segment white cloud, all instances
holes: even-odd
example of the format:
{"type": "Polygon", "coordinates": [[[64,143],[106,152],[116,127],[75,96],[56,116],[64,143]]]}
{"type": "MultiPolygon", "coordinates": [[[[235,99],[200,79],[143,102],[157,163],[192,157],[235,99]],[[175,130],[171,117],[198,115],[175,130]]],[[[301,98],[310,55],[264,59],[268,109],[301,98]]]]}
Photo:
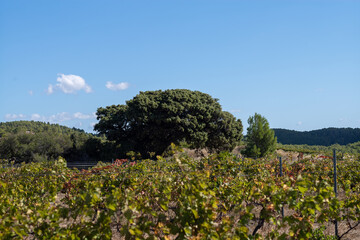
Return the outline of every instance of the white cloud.
{"type": "MultiPolygon", "coordinates": [[[[62,124],[64,125],[75,124],[76,127],[82,127],[84,123],[83,121],[94,121],[95,118],[96,120],[96,113],[89,113],[89,114],[78,112],[74,113],[63,112],[50,115],[41,115],[37,113],[34,113],[30,115],[9,113],[5,115],[5,119],[8,121],[23,120],[28,120],[45,122],[62,124]],[[74,122],[77,121],[76,123],[74,122]]],[[[97,123],[91,122],[91,126],[95,125],[97,123]]]]}
{"type": "Polygon", "coordinates": [[[95,113],[89,114],[85,114],[78,112],[76,113],[74,113],[73,116],[75,119],[89,119],[94,118],[96,117],[95,113]]]}
{"type": "Polygon", "coordinates": [[[5,115],[5,119],[10,121],[19,120],[29,120],[46,122],[55,123],[61,123],[69,121],[78,120],[83,120],[96,119],[96,114],[94,113],[86,114],[79,112],[77,112],[73,114],[66,112],[63,112],[55,114],[49,116],[41,115],[37,113],[34,113],[29,116],[22,114],[7,114],[5,115]]]}
{"type": "Polygon", "coordinates": [[[49,116],[50,117],[46,117],[44,118],[48,120],[46,121],[53,122],[59,122],[68,121],[72,119],[71,114],[70,114],[66,112],[61,112],[63,113],[59,113],[49,116]]]}
{"type": "Polygon", "coordinates": [[[62,112],[62,113],[55,114],[50,116],[51,117],[44,117],[47,121],[52,122],[61,122],[73,120],[77,119],[84,120],[91,119],[95,119],[96,117],[96,113],[86,114],[79,112],[75,112],[77,113],[71,114],[66,112],[62,112]]]}
{"type": "Polygon", "coordinates": [[[28,92],[30,96],[33,96],[33,91],[31,90],[28,92]]]}
{"type": "Polygon", "coordinates": [[[50,122],[61,122],[73,120],[75,119],[79,119],[83,120],[87,119],[91,119],[95,118],[94,114],[86,114],[79,112],[72,114],[65,112],[61,112],[63,113],[59,113],[49,116],[51,117],[45,117],[43,118],[50,122]]]}
{"type": "Polygon", "coordinates": [[[114,91],[124,90],[128,88],[129,87],[129,83],[125,82],[120,82],[122,83],[115,84],[109,81],[108,81],[105,86],[107,87],[105,88],[107,88],[114,91]]]}
{"type": "Polygon", "coordinates": [[[52,94],[54,91],[53,86],[50,84],[49,83],[48,89],[46,91],[48,95],[52,94]]]}
{"type": "Polygon", "coordinates": [[[300,126],[302,125],[302,121],[298,121],[297,125],[300,126]]]}
{"type": "Polygon", "coordinates": [[[36,113],[35,113],[31,115],[31,120],[33,120],[37,121],[41,120],[42,117],[40,117],[42,116],[36,113]]]}
{"type": "Polygon", "coordinates": [[[25,119],[26,117],[26,115],[22,114],[6,114],[5,117],[6,120],[12,120],[25,119]]]}
{"type": "Polygon", "coordinates": [[[91,87],[87,84],[83,78],[79,76],[70,74],[71,75],[59,74],[58,75],[57,81],[58,83],[54,86],[50,84],[47,90],[48,95],[53,93],[55,89],[58,89],[62,91],[67,94],[75,93],[78,91],[83,90],[87,93],[93,92],[92,91],[91,87]]]}

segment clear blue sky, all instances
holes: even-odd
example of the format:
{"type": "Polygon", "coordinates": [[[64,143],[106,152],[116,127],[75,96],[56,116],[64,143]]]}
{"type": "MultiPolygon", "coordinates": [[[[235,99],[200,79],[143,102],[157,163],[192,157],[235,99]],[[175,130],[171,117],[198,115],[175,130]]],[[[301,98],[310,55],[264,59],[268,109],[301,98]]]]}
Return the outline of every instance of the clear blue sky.
{"type": "Polygon", "coordinates": [[[89,132],[96,121],[94,114],[99,107],[115,104],[123,104],[141,91],[182,88],[202,91],[219,99],[223,109],[232,113],[243,121],[246,129],[248,117],[256,112],[266,117],[271,127],[301,130],[310,130],[328,127],[360,127],[360,1],[342,0],[289,0],[285,1],[203,0],[145,0],[107,1],[75,0],[15,0],[3,0],[0,4],[0,121],[35,120],[58,123],[68,126],[81,128],[89,132]]]}

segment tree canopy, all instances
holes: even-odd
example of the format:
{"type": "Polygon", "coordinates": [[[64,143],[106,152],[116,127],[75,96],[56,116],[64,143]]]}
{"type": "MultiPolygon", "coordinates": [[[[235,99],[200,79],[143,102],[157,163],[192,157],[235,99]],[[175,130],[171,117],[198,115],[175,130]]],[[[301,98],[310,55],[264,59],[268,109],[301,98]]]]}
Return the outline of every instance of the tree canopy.
{"type": "Polygon", "coordinates": [[[272,152],[275,151],[277,139],[274,136],[274,132],[269,126],[267,119],[256,112],[254,116],[249,117],[248,121],[249,127],[247,128],[247,132],[246,139],[247,143],[245,151],[245,155],[252,157],[263,157],[272,152]]]}
{"type": "Polygon", "coordinates": [[[152,153],[159,154],[163,153],[171,143],[179,144],[182,140],[194,148],[207,148],[213,150],[229,150],[233,149],[242,136],[242,123],[231,114],[222,110],[218,100],[205,93],[183,89],[163,90],[141,92],[132,99],[127,101],[125,105],[116,105],[108,106],[104,108],[100,107],[97,111],[97,118],[100,122],[93,128],[100,133],[106,135],[109,140],[113,140],[120,144],[123,151],[134,151],[139,152],[144,156],[148,156],[152,153]]]}
{"type": "Polygon", "coordinates": [[[109,154],[102,150],[109,148],[108,145],[112,144],[103,139],[87,133],[82,130],[74,128],[70,128],[56,124],[32,121],[16,121],[10,122],[0,123],[0,159],[13,159],[17,162],[28,162],[42,160],[54,159],[60,156],[64,157],[69,161],[104,160],[111,160],[112,156],[108,156],[109,154]]]}

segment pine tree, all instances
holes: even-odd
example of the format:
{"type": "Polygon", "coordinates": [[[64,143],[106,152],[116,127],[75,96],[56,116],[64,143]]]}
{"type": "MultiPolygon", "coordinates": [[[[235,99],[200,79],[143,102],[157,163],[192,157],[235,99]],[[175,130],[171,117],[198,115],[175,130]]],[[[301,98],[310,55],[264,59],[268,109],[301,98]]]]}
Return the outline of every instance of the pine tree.
{"type": "Polygon", "coordinates": [[[270,129],[267,119],[256,112],[254,116],[249,117],[248,122],[249,126],[247,129],[247,134],[246,138],[247,144],[245,151],[245,155],[251,157],[263,157],[275,151],[276,145],[277,140],[272,129],[270,129]]]}

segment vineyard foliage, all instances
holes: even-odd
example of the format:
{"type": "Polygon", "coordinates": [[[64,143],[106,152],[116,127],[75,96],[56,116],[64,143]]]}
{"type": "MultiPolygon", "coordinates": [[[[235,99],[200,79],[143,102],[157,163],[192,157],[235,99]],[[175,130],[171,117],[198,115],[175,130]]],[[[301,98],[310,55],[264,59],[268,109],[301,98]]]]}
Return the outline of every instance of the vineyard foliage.
{"type": "MultiPolygon", "coordinates": [[[[360,175],[360,163],[349,159],[339,160],[338,171],[339,197],[335,196],[333,186],[332,163],[330,159],[307,159],[283,166],[284,176],[279,176],[278,160],[252,159],[239,159],[227,153],[222,153],[201,159],[193,159],[184,155],[166,159],[159,157],[157,161],[149,160],[136,161],[118,160],[112,165],[103,164],[88,170],[67,170],[64,159],[60,158],[53,162],[31,163],[15,167],[0,168],[0,239],[110,239],[116,235],[127,239],[318,239],[322,229],[334,220],[349,222],[349,228],[338,234],[345,234],[347,230],[352,231],[354,224],[360,220],[360,175]],[[285,215],[282,219],[281,212],[283,206],[286,210],[285,215]],[[264,225],[271,226],[265,229],[264,225]]],[[[9,163],[3,161],[4,166],[9,163]]]]}
{"type": "Polygon", "coordinates": [[[344,154],[349,154],[353,155],[359,159],[360,161],[360,142],[356,142],[351,144],[343,145],[336,144],[329,146],[324,146],[312,145],[314,146],[306,145],[286,145],[279,143],[277,145],[277,149],[282,149],[286,151],[293,151],[305,153],[310,153],[315,154],[320,152],[327,155],[331,155],[334,149],[338,152],[344,154]]]}

